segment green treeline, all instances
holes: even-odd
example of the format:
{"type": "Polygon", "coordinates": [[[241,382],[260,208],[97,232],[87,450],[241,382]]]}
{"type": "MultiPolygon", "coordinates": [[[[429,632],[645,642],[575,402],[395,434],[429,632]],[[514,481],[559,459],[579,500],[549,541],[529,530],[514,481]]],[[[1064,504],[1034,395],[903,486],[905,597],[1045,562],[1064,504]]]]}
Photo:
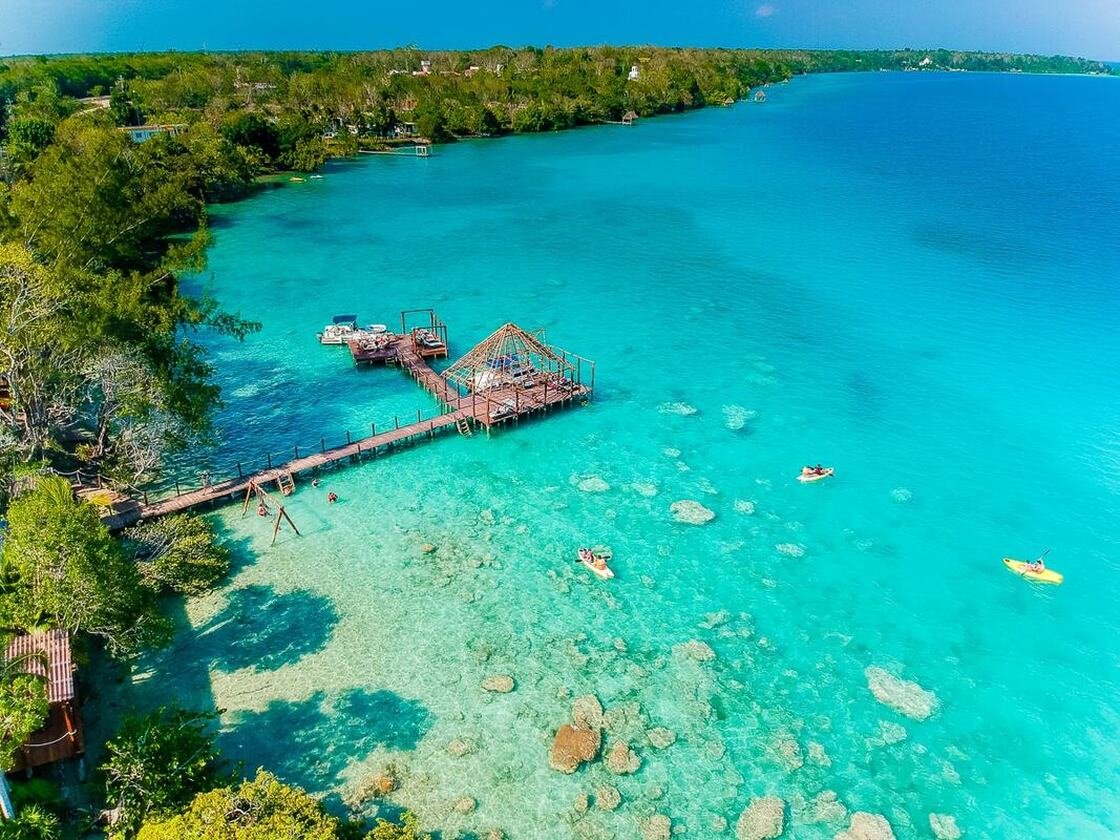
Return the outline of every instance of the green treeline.
{"type": "Polygon", "coordinates": [[[1068,73],[1109,73],[1107,65],[1085,59],[951,51],[821,51],[686,49],[615,47],[552,49],[494,47],[480,51],[426,52],[414,48],[372,52],[149,53],[9,59],[0,69],[0,98],[15,101],[47,91],[65,99],[109,96],[108,115],[117,126],[153,123],[205,123],[276,167],[313,168],[327,153],[326,142],[351,152],[361,138],[385,138],[410,124],[420,136],[439,142],[457,137],[560,129],[621,118],[628,110],[644,116],[737,101],[757,86],[812,72],[939,69],[1068,73]]]}

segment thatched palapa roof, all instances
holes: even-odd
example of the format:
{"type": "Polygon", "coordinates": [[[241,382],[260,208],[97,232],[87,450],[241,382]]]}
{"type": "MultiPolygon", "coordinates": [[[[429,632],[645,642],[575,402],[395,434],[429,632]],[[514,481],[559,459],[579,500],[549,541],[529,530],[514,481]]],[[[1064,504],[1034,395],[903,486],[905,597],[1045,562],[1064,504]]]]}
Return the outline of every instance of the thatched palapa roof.
{"type": "Polygon", "coordinates": [[[522,377],[534,373],[556,373],[573,380],[578,377],[578,358],[544,343],[540,330],[532,334],[512,323],[506,323],[448,368],[443,375],[452,384],[467,394],[501,386],[517,386],[522,377]]]}

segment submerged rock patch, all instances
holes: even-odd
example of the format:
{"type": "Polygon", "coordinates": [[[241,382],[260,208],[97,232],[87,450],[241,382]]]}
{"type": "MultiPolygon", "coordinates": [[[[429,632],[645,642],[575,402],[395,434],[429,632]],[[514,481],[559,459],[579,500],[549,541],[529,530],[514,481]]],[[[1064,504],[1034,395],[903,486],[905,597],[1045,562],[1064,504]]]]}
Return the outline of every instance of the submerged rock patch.
{"type": "Polygon", "coordinates": [[[596,695],[584,695],[575,699],[572,704],[571,715],[572,723],[585,728],[599,730],[603,725],[603,708],[596,695]]]}
{"type": "Polygon", "coordinates": [[[698,413],[698,409],[687,403],[678,401],[664,402],[658,407],[661,414],[672,414],[682,416],[691,416],[698,413]]]}
{"type": "Polygon", "coordinates": [[[929,822],[931,830],[938,840],[958,840],[962,837],[962,833],[956,822],[955,818],[951,815],[945,814],[931,813],[929,816],[929,822]]]}
{"type": "Polygon", "coordinates": [[[494,693],[508,693],[514,690],[515,686],[514,679],[508,675],[494,675],[486,678],[482,681],[481,685],[484,690],[494,693]]]}
{"type": "Polygon", "coordinates": [[[736,840],[769,840],[780,837],[784,831],[784,823],[785,801],[776,796],[766,796],[752,800],[746,809],[741,813],[736,826],[736,840]]]}
{"type": "Polygon", "coordinates": [[[462,757],[474,753],[476,749],[476,745],[472,740],[464,738],[456,738],[447,743],[446,749],[447,753],[454,757],[462,757]]]}
{"type": "Polygon", "coordinates": [[[616,775],[627,775],[635,772],[641,767],[641,760],[626,741],[615,741],[608,751],[604,762],[608,771],[616,775]]]}
{"type": "Polygon", "coordinates": [[[915,682],[905,680],[878,666],[868,666],[865,671],[869,689],[878,701],[900,713],[916,720],[926,720],[938,709],[938,699],[934,693],[923,688],[915,682]]]}
{"type": "Polygon", "coordinates": [[[887,819],[882,815],[865,812],[857,812],[852,815],[850,824],[848,829],[835,835],[835,840],[895,840],[895,836],[887,819]]]}
{"type": "Polygon", "coordinates": [[[609,785],[605,785],[597,789],[595,794],[596,804],[599,810],[610,812],[615,810],[621,804],[622,798],[620,793],[617,788],[609,785]]]}
{"type": "Polygon", "coordinates": [[[596,475],[592,475],[584,478],[579,481],[577,486],[580,491],[588,493],[600,493],[610,491],[610,485],[602,478],[596,475]]]}
{"type": "Polygon", "coordinates": [[[703,525],[715,518],[715,512],[694,500],[685,499],[673,502],[670,506],[670,511],[676,521],[684,524],[703,525]]]}
{"type": "Polygon", "coordinates": [[[601,743],[601,734],[599,730],[569,724],[565,724],[557,730],[550,755],[550,765],[553,769],[566,774],[574,773],[581,764],[594,760],[598,755],[601,743]]]}
{"type": "Polygon", "coordinates": [[[846,807],[839,800],[835,791],[826,790],[819,793],[813,801],[812,821],[820,823],[830,823],[834,824],[842,822],[847,816],[848,812],[846,807]]]}
{"type": "Polygon", "coordinates": [[[677,654],[694,660],[700,662],[710,662],[716,658],[716,653],[707,643],[697,640],[692,640],[688,642],[674,646],[673,652],[677,654]]]}
{"type": "Polygon", "coordinates": [[[749,420],[753,419],[757,416],[757,412],[738,405],[726,405],[722,408],[725,419],[725,427],[732,431],[738,431],[744,428],[749,420]]]}
{"type": "Polygon", "coordinates": [[[661,814],[654,814],[642,825],[642,836],[643,840],[670,840],[672,832],[672,824],[671,820],[668,816],[661,814]]]}

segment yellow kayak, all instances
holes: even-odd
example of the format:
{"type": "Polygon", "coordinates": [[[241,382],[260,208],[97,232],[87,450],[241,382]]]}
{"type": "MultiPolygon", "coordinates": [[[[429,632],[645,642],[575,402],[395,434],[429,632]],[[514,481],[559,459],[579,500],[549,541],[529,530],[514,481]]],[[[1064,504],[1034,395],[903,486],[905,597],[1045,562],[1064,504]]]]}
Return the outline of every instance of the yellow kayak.
{"type": "Polygon", "coordinates": [[[1040,572],[1030,571],[1030,562],[1017,560],[1010,558],[1003,558],[1003,562],[1008,569],[1029,581],[1048,584],[1059,585],[1063,582],[1063,574],[1048,568],[1040,572]]]}

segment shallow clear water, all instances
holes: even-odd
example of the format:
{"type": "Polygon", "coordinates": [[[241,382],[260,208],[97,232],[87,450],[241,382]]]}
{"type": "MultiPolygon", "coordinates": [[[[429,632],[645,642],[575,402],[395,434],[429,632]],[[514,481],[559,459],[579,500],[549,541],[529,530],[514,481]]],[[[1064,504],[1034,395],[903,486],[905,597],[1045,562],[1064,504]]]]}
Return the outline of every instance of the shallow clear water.
{"type": "Polygon", "coordinates": [[[502,827],[511,838],[637,836],[643,819],[662,812],[697,837],[715,836],[714,817],[734,819],[752,796],[775,792],[791,803],[789,837],[830,837],[847,822],[814,822],[813,797],[832,789],[847,808],[884,813],[900,837],[930,837],[929,813],[952,814],[968,837],[1108,837],[1120,832],[1117,598],[1120,497],[1120,232],[1120,86],[1114,80],[976,75],[869,74],[803,79],[772,89],[768,102],[614,127],[444,146],[429,160],[382,158],[329,166],[324,177],[218,209],[207,281],[225,304],[265,326],[243,344],[212,344],[226,398],[216,472],[433,407],[401,372],[353,369],[342,349],[318,347],[313,333],[337,311],[392,324],[400,308],[433,305],[449,324],[454,357],[506,320],[547,329],[550,340],[599,361],[595,403],[487,438],[448,438],[302,485],[287,507],[304,536],[285,533],[269,548],[270,525],[232,506],[215,513],[241,557],[228,587],[186,605],[185,629],[131,696],[141,704],[174,697],[222,706],[228,754],[344,800],[369,772],[395,761],[404,783],[391,800],[450,833],[502,827]],[[599,763],[565,777],[547,767],[552,731],[567,719],[571,696],[589,692],[679,736],[668,750],[650,749],[633,714],[618,726],[644,758],[638,774],[615,779],[599,763]],[[938,698],[933,716],[916,721],[875,700],[864,673],[872,665],[918,683],[938,698]],[[1048,546],[1063,587],[1034,588],[1004,571],[1001,556],[1031,557],[1048,546]],[[611,544],[619,577],[604,585],[572,562],[577,544],[611,544]],[[576,814],[572,801],[611,779],[624,796],[617,812],[576,814]],[[675,523],[669,505],[696,499],[716,513],[704,526],[675,523]],[[793,480],[805,461],[835,465],[836,478],[811,486],[793,480]],[[516,678],[513,694],[487,694],[479,682],[496,673],[516,678]],[[696,639],[711,646],[717,658],[700,663],[675,647],[696,639]],[[456,759],[445,748],[455,738],[473,739],[478,750],[456,759]],[[451,809],[466,794],[479,803],[469,816],[451,809]],[[610,485],[603,493],[579,489],[590,475],[610,485]]]}

